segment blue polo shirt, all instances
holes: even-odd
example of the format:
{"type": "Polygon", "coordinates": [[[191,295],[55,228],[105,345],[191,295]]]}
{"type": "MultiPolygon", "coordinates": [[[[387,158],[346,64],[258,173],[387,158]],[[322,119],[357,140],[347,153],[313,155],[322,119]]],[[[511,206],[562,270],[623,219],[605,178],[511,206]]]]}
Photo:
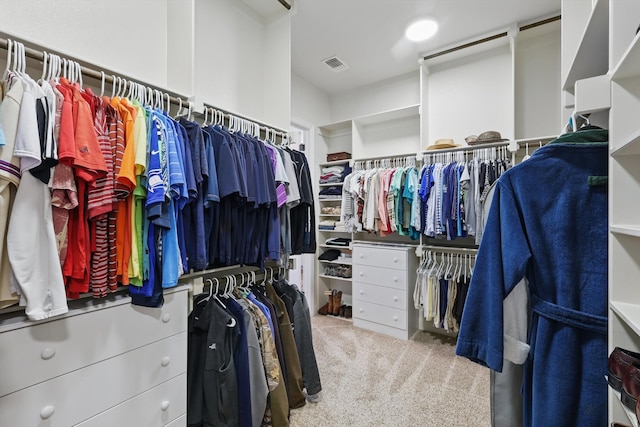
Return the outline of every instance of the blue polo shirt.
{"type": "Polygon", "coordinates": [[[231,241],[232,233],[231,224],[234,211],[235,200],[239,198],[240,188],[240,180],[238,176],[238,168],[232,153],[231,145],[229,144],[228,133],[217,125],[212,130],[212,142],[216,167],[218,174],[218,182],[220,202],[220,216],[218,226],[218,247],[216,264],[227,265],[232,264],[232,245],[231,241]]]}
{"type": "Polygon", "coordinates": [[[186,242],[186,249],[189,269],[200,270],[206,269],[208,262],[205,235],[204,204],[205,195],[204,192],[204,174],[208,174],[208,167],[206,164],[206,155],[204,152],[204,137],[200,126],[181,117],[180,124],[185,130],[187,138],[185,140],[185,162],[191,162],[194,173],[196,191],[194,200],[183,209],[183,218],[184,236],[191,236],[186,242]]]}

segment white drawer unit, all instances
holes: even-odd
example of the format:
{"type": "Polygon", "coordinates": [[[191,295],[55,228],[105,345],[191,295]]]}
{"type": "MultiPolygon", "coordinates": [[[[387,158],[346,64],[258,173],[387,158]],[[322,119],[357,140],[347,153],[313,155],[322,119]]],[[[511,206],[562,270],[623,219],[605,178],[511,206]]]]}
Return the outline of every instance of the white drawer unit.
{"type": "Polygon", "coordinates": [[[131,426],[149,427],[170,425],[181,416],[186,413],[186,399],[184,393],[186,389],[186,373],[163,383],[131,399],[77,425],[77,427],[98,427],[131,426]]]}
{"type": "Polygon", "coordinates": [[[418,260],[412,247],[399,245],[393,246],[354,243],[353,248],[353,325],[403,339],[410,339],[418,328],[418,313],[413,306],[412,294],[416,276],[418,260]]]}
{"type": "Polygon", "coordinates": [[[40,322],[4,318],[0,320],[0,426],[70,426],[79,424],[88,426],[111,425],[163,426],[178,420],[186,411],[187,326],[189,286],[179,287],[165,290],[165,305],[161,308],[149,308],[130,305],[130,297],[119,295],[107,301],[91,302],[70,310],[66,315],[40,322]]]}

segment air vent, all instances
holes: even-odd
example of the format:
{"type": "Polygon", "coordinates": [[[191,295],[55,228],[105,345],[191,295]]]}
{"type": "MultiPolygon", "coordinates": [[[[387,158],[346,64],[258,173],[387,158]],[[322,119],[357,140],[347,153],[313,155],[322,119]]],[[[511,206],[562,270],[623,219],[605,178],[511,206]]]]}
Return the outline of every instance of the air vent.
{"type": "Polygon", "coordinates": [[[322,62],[334,72],[338,72],[343,71],[349,68],[349,66],[347,65],[341,60],[335,56],[331,57],[323,60],[322,62]]]}

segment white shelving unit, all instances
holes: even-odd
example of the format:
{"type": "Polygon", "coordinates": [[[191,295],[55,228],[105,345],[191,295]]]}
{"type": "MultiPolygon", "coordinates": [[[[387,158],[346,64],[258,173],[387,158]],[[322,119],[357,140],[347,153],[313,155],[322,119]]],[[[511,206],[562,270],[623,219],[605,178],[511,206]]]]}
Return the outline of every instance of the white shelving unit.
{"type": "MultiPolygon", "coordinates": [[[[624,0],[610,0],[609,54],[609,65],[611,81],[611,107],[609,117],[610,156],[609,163],[609,316],[609,352],[618,347],[640,352],[640,293],[635,279],[640,275],[640,217],[633,212],[640,206],[640,122],[636,119],[640,108],[640,36],[635,33],[640,15],[640,2],[624,0]]],[[[619,394],[611,390],[609,394],[609,420],[638,426],[635,413],[622,405],[619,394]]]]}

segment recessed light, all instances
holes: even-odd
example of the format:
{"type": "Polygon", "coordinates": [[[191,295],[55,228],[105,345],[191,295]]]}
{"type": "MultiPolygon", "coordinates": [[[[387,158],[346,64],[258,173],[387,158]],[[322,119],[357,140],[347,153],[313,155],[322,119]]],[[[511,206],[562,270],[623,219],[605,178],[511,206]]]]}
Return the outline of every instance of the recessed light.
{"type": "Polygon", "coordinates": [[[407,28],[405,32],[405,37],[409,40],[413,42],[420,42],[428,39],[432,37],[437,32],[438,28],[438,23],[431,19],[422,19],[412,22],[407,28]]]}

